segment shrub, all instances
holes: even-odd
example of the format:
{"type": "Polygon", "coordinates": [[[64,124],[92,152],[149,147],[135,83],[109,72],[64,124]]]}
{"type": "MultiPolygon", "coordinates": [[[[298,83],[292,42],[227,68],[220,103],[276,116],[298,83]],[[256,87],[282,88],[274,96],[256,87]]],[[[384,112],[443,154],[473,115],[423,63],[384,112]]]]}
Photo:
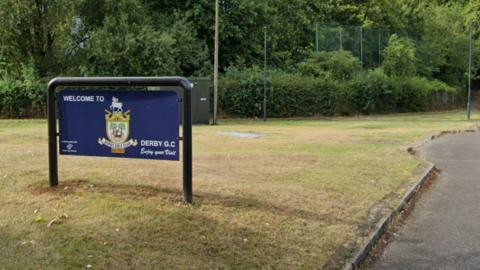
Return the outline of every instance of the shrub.
{"type": "MultiPolygon", "coordinates": [[[[276,117],[305,116],[311,116],[316,114],[331,115],[336,112],[338,86],[335,82],[320,80],[312,77],[308,77],[298,74],[291,74],[275,71],[269,74],[268,81],[267,110],[269,116],[276,117]]],[[[237,116],[258,117],[263,114],[262,103],[263,105],[263,76],[262,71],[258,68],[241,70],[233,69],[228,69],[226,73],[220,80],[220,98],[221,106],[226,113],[237,116]]]]}
{"type": "Polygon", "coordinates": [[[349,104],[349,108],[355,112],[364,114],[392,112],[396,111],[396,106],[397,96],[396,89],[389,77],[385,75],[381,69],[367,72],[356,77],[352,82],[348,83],[344,93],[344,97],[349,104]]]}
{"type": "Polygon", "coordinates": [[[415,77],[397,77],[392,79],[397,90],[398,94],[397,104],[396,107],[399,112],[412,112],[436,109],[452,108],[455,104],[454,103],[453,97],[455,94],[456,90],[442,82],[414,76],[415,77]]]}
{"type": "Polygon", "coordinates": [[[416,65],[417,59],[415,53],[415,47],[413,43],[410,39],[400,37],[395,34],[390,37],[388,46],[384,50],[383,55],[384,59],[382,64],[383,70],[384,68],[386,74],[390,76],[414,76],[417,72],[416,65]]]}
{"type": "Polygon", "coordinates": [[[262,72],[257,66],[251,69],[239,70],[236,68],[229,68],[219,81],[219,100],[221,108],[227,113],[229,114],[249,117],[260,116],[262,111],[261,105],[263,101],[263,81],[262,72]]]}
{"type": "Polygon", "coordinates": [[[312,76],[325,79],[345,80],[349,80],[353,78],[355,74],[361,71],[361,64],[358,58],[354,57],[350,51],[339,50],[341,51],[337,51],[327,52],[325,51],[312,53],[309,58],[299,64],[298,67],[301,74],[305,76],[312,76]]]}
{"type": "Polygon", "coordinates": [[[415,76],[390,77],[385,75],[381,69],[377,69],[358,76],[354,80],[348,84],[341,96],[346,101],[343,103],[349,112],[353,112],[365,114],[378,113],[401,112],[413,112],[443,109],[450,109],[456,107],[455,98],[457,90],[449,86],[442,82],[415,76]]]}
{"type": "Polygon", "coordinates": [[[39,81],[35,75],[34,69],[30,66],[27,65],[22,67],[21,78],[19,79],[15,78],[7,73],[4,73],[0,78],[0,117],[11,117],[20,118],[36,116],[45,116],[46,106],[46,92],[44,84],[39,81]]]}
{"type": "Polygon", "coordinates": [[[339,87],[338,83],[330,80],[322,80],[297,74],[290,74],[278,73],[272,75],[271,79],[270,90],[268,97],[268,104],[269,114],[274,117],[300,116],[327,115],[331,115],[335,114],[337,105],[337,98],[339,87]]]}
{"type": "MultiPolygon", "coordinates": [[[[317,115],[386,113],[401,112],[412,112],[443,109],[449,109],[455,107],[456,90],[441,82],[414,76],[390,77],[385,74],[382,69],[377,69],[358,74],[352,81],[342,82],[309,77],[299,74],[292,74],[276,71],[269,74],[267,111],[270,117],[310,116],[317,115]]],[[[220,79],[220,105],[225,113],[236,116],[259,117],[263,114],[262,106],[263,98],[263,74],[260,68],[256,67],[250,69],[240,70],[232,68],[227,70],[226,74],[220,79]]]]}

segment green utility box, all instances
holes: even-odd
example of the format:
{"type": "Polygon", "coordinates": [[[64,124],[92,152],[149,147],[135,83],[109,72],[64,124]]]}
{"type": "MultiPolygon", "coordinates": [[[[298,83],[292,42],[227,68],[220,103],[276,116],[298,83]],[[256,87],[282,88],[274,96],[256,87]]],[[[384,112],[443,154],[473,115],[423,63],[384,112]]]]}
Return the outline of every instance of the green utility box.
{"type": "Polygon", "coordinates": [[[193,124],[210,124],[210,81],[208,77],[205,78],[188,78],[192,85],[193,83],[192,96],[192,118],[193,124]]]}
{"type": "MultiPolygon", "coordinates": [[[[210,124],[210,80],[207,76],[203,78],[188,78],[192,86],[192,124],[210,124]]],[[[149,87],[149,89],[154,90],[175,90],[183,99],[183,91],[180,91],[179,87],[149,87]]],[[[182,116],[179,117],[182,119],[182,116]]]]}

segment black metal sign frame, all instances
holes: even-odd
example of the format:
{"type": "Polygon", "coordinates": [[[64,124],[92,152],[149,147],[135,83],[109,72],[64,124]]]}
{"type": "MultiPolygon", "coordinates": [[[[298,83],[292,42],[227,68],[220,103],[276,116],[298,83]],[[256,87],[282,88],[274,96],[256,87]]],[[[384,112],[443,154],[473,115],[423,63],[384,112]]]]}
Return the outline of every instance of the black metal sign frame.
{"type": "Polygon", "coordinates": [[[175,86],[180,87],[183,91],[183,104],[182,108],[183,112],[182,127],[183,135],[182,139],[183,143],[183,190],[185,202],[190,204],[193,202],[192,187],[192,127],[191,104],[191,94],[192,88],[189,81],[185,78],[181,77],[59,77],[51,80],[48,85],[47,95],[48,113],[48,137],[49,159],[49,176],[50,186],[54,187],[58,186],[58,157],[57,138],[60,135],[57,126],[56,112],[57,106],[55,98],[56,91],[58,87],[74,86],[83,87],[87,86],[120,87],[130,86],[134,87],[141,86],[175,86]]]}

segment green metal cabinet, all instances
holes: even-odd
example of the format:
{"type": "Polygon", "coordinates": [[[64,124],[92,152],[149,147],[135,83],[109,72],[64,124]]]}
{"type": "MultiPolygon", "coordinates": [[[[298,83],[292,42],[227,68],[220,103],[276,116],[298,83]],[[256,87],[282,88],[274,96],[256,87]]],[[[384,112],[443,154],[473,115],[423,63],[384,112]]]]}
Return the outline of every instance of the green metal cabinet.
{"type": "Polygon", "coordinates": [[[209,124],[210,120],[210,82],[209,78],[189,78],[189,81],[193,84],[192,97],[192,120],[194,124],[209,124]]]}
{"type": "MultiPolygon", "coordinates": [[[[206,77],[204,78],[189,78],[190,83],[193,85],[192,94],[192,124],[210,124],[210,79],[206,77]]],[[[177,87],[149,87],[149,89],[154,90],[176,90],[181,98],[183,92],[177,87]]],[[[182,116],[179,117],[182,119],[182,116]]]]}

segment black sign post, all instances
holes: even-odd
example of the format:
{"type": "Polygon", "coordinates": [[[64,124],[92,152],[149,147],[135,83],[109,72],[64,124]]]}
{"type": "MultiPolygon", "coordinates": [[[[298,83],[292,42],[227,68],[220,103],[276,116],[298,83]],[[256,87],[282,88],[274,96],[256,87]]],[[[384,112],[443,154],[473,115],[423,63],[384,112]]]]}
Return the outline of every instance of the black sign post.
{"type": "Polygon", "coordinates": [[[184,199],[186,203],[192,203],[193,198],[192,191],[192,127],[191,104],[191,86],[188,80],[182,77],[61,77],[52,79],[49,83],[47,95],[48,101],[48,136],[49,158],[49,176],[50,186],[54,187],[58,186],[58,157],[57,138],[60,134],[57,128],[57,117],[56,119],[57,104],[55,99],[57,87],[69,87],[76,86],[80,87],[91,86],[115,87],[158,86],[175,86],[180,87],[183,91],[182,108],[183,112],[182,127],[183,135],[182,139],[183,143],[183,185],[184,199]]]}

